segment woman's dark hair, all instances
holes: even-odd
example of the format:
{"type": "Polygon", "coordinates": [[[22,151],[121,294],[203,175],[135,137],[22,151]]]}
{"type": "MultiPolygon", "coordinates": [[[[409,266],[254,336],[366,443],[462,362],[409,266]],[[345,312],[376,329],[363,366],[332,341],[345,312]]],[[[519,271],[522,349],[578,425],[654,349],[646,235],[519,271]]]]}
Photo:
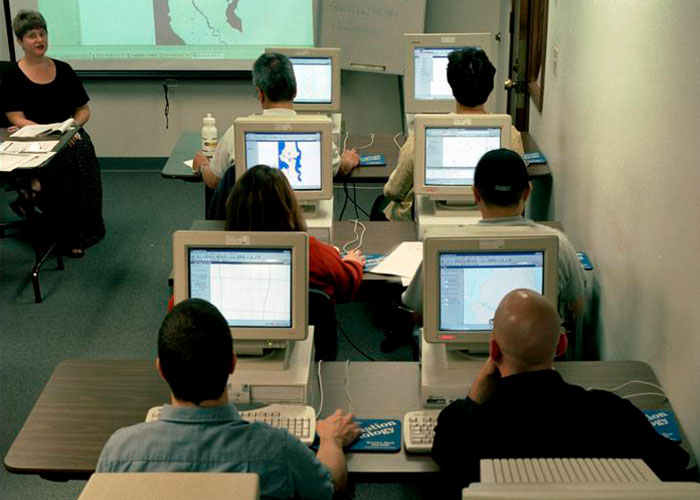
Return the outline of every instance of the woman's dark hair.
{"type": "Polygon", "coordinates": [[[256,165],[244,173],[236,182],[228,198],[226,205],[226,220],[225,229],[229,231],[306,231],[306,224],[294,194],[285,175],[280,170],[271,168],[265,165],[256,165]]]}
{"type": "Polygon", "coordinates": [[[20,10],[13,20],[12,27],[15,36],[18,40],[22,40],[26,33],[34,29],[40,29],[47,30],[46,22],[42,14],[36,11],[28,10],[20,10]]]}

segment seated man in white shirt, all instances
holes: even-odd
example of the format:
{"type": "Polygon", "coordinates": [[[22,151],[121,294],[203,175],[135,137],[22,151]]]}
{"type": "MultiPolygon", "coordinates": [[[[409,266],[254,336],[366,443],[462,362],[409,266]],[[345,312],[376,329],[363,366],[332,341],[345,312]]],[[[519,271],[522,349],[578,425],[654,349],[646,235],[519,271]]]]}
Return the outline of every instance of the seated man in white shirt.
{"type": "MultiPolygon", "coordinates": [[[[526,164],[519,154],[508,149],[497,149],[486,153],[478,162],[474,177],[473,193],[482,217],[478,225],[528,226],[541,231],[551,231],[559,237],[558,268],[558,290],[559,312],[562,317],[569,318],[574,322],[582,314],[584,289],[583,271],[575,251],[566,236],[560,231],[537,223],[522,216],[527,201],[531,193],[532,187],[529,178],[526,164]]],[[[423,305],[423,274],[421,265],[401,299],[409,308],[418,313],[422,313],[423,305]]]]}
{"type": "MultiPolygon", "coordinates": [[[[267,53],[260,56],[253,65],[253,81],[256,91],[257,99],[261,106],[263,115],[275,115],[292,117],[297,116],[292,104],[298,90],[292,64],[286,56],[278,53],[267,53]]],[[[232,124],[220,139],[211,161],[200,151],[194,156],[193,167],[194,172],[200,172],[205,183],[208,187],[215,189],[227,170],[232,166],[235,156],[234,144],[235,140],[234,128],[232,124]]],[[[337,146],[333,143],[333,174],[348,175],[359,163],[359,155],[355,149],[345,151],[340,155],[337,146]]]]}

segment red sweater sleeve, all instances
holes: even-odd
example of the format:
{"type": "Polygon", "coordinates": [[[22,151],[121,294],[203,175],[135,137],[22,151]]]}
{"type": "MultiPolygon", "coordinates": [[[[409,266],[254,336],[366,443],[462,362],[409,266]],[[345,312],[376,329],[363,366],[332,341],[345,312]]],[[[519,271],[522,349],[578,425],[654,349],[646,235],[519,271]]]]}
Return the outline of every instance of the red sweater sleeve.
{"type": "Polygon", "coordinates": [[[315,237],[309,236],[309,284],[311,288],[319,289],[325,293],[335,302],[348,302],[352,300],[359,289],[363,275],[363,267],[360,263],[352,261],[344,261],[333,246],[320,242],[315,237]]]}

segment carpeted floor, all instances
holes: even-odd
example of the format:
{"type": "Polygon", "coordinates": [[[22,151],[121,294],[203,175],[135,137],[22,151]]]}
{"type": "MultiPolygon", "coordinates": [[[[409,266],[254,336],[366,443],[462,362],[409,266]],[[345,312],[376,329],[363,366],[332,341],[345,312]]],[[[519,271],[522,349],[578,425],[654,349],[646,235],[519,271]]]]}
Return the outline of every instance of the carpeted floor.
{"type": "MultiPolygon", "coordinates": [[[[4,456],[56,365],[62,360],[73,358],[102,359],[155,359],[156,333],[165,312],[170,292],[167,281],[171,265],[171,235],[174,230],[188,228],[193,220],[203,218],[204,212],[202,185],[162,179],[157,170],[143,171],[114,170],[103,172],[104,214],[107,226],[107,237],[102,242],[87,251],[83,260],[65,259],[66,270],[55,270],[55,259],[49,259],[41,273],[44,303],[34,304],[30,275],[33,259],[31,247],[20,238],[0,238],[0,422],[0,453],[4,456]]],[[[378,350],[383,333],[371,324],[371,306],[365,302],[337,306],[337,318],[347,334],[361,351],[377,360],[410,360],[411,354],[409,347],[402,347],[387,355],[378,350]]],[[[76,498],[84,485],[83,481],[53,483],[36,477],[10,474],[3,468],[0,472],[0,497],[6,500],[33,498],[61,499],[76,498]]],[[[359,484],[356,489],[356,498],[414,498],[420,495],[411,485],[384,484],[359,484]]],[[[359,204],[367,211],[382,187],[359,186],[356,193],[359,204]]],[[[339,360],[365,360],[364,356],[341,335],[339,360]]],[[[14,218],[8,207],[12,194],[0,192],[0,222],[14,218]]],[[[335,188],[336,215],[340,213],[344,196],[342,189],[335,188]]],[[[355,218],[355,208],[349,203],[343,218],[355,218]]]]}

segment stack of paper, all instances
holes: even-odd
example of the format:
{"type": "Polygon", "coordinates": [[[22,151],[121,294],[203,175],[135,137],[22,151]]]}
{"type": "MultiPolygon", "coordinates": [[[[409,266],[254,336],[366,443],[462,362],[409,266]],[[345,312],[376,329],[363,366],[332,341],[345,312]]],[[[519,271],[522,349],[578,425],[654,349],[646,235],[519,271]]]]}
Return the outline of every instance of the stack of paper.
{"type": "Polygon", "coordinates": [[[55,154],[52,150],[59,141],[45,141],[29,142],[5,141],[0,144],[0,171],[8,172],[18,168],[32,168],[40,165],[55,154]]]}
{"type": "Polygon", "coordinates": [[[371,270],[372,273],[396,276],[400,277],[404,286],[408,285],[413,277],[422,261],[423,255],[423,243],[419,241],[415,242],[403,242],[380,263],[371,270]]]}

